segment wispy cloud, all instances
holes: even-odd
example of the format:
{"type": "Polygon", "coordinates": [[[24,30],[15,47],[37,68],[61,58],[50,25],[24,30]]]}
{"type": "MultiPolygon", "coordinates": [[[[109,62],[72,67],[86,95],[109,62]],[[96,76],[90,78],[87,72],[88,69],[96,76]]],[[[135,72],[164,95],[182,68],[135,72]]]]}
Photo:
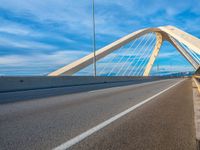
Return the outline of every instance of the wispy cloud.
{"type": "Polygon", "coordinates": [[[22,29],[22,28],[11,25],[7,26],[9,25],[5,26],[7,25],[4,26],[0,25],[0,32],[8,33],[11,34],[26,35],[30,33],[30,31],[25,29],[22,29]]]}
{"type": "MultiPolygon", "coordinates": [[[[4,51],[4,56],[0,56],[2,62],[8,60],[23,62],[28,65],[32,57],[36,57],[38,62],[49,58],[57,64],[58,60],[52,58],[55,56],[62,58],[60,63],[69,62],[62,57],[67,53],[61,53],[60,49],[69,49],[68,52],[71,53],[76,52],[77,49],[81,49],[87,53],[92,50],[92,6],[91,1],[71,0],[61,0],[57,1],[53,0],[21,0],[17,2],[14,0],[0,0],[0,45],[1,51],[4,51]],[[21,54],[17,49],[25,49],[26,54],[24,54],[22,50],[21,54]],[[8,47],[10,51],[7,50],[8,47]]],[[[123,36],[140,28],[165,25],[171,24],[187,31],[188,32],[200,37],[200,32],[198,26],[200,22],[199,18],[200,14],[200,4],[199,0],[194,0],[192,3],[191,0],[167,0],[169,1],[157,0],[152,1],[146,0],[143,1],[139,0],[117,0],[113,1],[103,0],[95,0],[96,12],[95,11],[96,21],[97,47],[102,47],[114,41],[123,36]]],[[[164,47],[164,52],[159,55],[160,58],[166,59],[180,54],[171,52],[168,47],[164,47]]],[[[125,55],[130,56],[127,52],[125,55]]],[[[123,56],[125,54],[118,54],[123,56]]],[[[76,55],[80,56],[77,52],[76,55]]]]}
{"type": "Polygon", "coordinates": [[[10,46],[18,48],[23,48],[38,49],[55,49],[56,47],[52,45],[38,42],[32,41],[22,40],[7,38],[0,38],[0,45],[3,46],[10,46]]]}
{"type": "Polygon", "coordinates": [[[34,72],[37,74],[45,74],[50,72],[54,70],[58,67],[60,67],[70,63],[88,54],[88,52],[77,50],[61,50],[63,51],[58,51],[51,53],[46,54],[42,53],[39,53],[31,55],[9,55],[1,56],[0,59],[0,72],[7,74],[8,72],[10,75],[10,71],[11,71],[15,70],[15,74],[25,74],[30,75],[34,72]]]}
{"type": "Polygon", "coordinates": [[[46,54],[42,53],[38,53],[31,55],[9,55],[1,56],[0,59],[0,65],[9,66],[23,66],[32,64],[47,64],[60,65],[64,65],[79,58],[84,56],[84,55],[88,54],[87,52],[78,50],[63,50],[61,51],[57,51],[53,53],[46,54]]]}

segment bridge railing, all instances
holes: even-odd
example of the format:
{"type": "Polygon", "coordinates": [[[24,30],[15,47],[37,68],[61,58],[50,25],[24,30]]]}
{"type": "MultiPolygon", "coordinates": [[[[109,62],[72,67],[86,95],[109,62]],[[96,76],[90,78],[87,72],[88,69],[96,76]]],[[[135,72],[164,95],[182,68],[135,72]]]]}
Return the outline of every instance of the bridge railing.
{"type": "Polygon", "coordinates": [[[193,80],[196,85],[197,88],[200,94],[200,75],[193,75],[193,80]]]}

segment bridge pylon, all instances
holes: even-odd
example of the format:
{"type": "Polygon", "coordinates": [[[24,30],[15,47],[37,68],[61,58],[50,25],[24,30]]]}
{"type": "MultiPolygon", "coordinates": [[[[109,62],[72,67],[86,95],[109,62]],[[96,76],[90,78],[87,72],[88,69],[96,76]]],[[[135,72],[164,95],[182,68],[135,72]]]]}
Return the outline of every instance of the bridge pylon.
{"type": "MultiPolygon", "coordinates": [[[[149,33],[155,33],[156,35],[156,43],[154,49],[144,70],[143,75],[144,76],[149,76],[151,69],[163,43],[163,41],[167,41],[179,51],[181,55],[183,55],[193,67],[197,70],[199,67],[199,62],[191,56],[187,49],[188,49],[193,53],[200,55],[200,39],[197,38],[173,26],[162,26],[162,27],[142,29],[125,36],[114,42],[96,51],[96,59],[97,61],[103,58],[109,54],[113,52],[119,48],[137,39],[138,38],[143,36],[149,33]]],[[[57,70],[49,74],[49,76],[70,75],[72,75],[90,65],[93,63],[93,57],[94,57],[93,53],[92,53],[88,55],[57,70]]]]}

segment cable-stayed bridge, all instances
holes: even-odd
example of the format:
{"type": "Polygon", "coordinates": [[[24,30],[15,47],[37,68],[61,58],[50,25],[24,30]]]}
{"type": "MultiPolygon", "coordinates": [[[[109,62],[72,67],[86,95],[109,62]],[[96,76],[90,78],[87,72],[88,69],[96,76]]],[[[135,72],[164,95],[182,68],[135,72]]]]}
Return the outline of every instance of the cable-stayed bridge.
{"type": "Polygon", "coordinates": [[[18,149],[22,150],[33,149],[54,149],[58,150],[73,149],[77,150],[81,149],[85,150],[92,149],[107,150],[130,149],[167,150],[171,149],[178,150],[193,150],[199,148],[200,132],[199,120],[200,116],[200,108],[199,104],[200,98],[199,72],[200,54],[200,39],[197,38],[173,26],[165,26],[161,27],[142,29],[132,33],[92,53],[53,72],[46,76],[24,77],[26,76],[14,77],[0,77],[0,149],[18,149]],[[192,77],[156,76],[151,76],[151,70],[162,46],[164,41],[169,42],[193,67],[196,72],[192,77]],[[77,76],[77,73],[97,63],[96,72],[98,76],[77,76]]]}
{"type": "Polygon", "coordinates": [[[196,70],[198,69],[200,61],[199,54],[200,56],[200,40],[197,38],[175,27],[171,26],[162,26],[164,27],[142,29],[132,33],[104,47],[96,51],[96,56],[92,53],[78,60],[55,71],[49,74],[49,76],[72,75],[92,64],[95,56],[97,61],[105,58],[110,55],[116,51],[120,51],[121,55],[119,58],[116,53],[106,61],[104,61],[103,65],[98,73],[99,76],[103,75],[106,76],[149,76],[150,72],[163,43],[165,41],[169,42],[180,54],[185,57],[185,58],[194,68],[196,70]]]}

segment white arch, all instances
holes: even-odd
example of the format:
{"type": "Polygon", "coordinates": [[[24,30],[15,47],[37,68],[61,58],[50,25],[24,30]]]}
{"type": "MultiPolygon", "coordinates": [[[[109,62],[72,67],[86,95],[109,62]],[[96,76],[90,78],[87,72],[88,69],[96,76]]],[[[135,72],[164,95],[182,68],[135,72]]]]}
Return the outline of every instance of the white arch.
{"type": "MultiPolygon", "coordinates": [[[[200,39],[197,38],[175,27],[171,26],[162,26],[164,27],[142,29],[125,36],[118,40],[96,51],[96,60],[98,60],[113,52],[114,51],[119,48],[133,40],[143,35],[151,32],[155,32],[156,34],[157,41],[151,57],[147,65],[143,75],[148,76],[150,72],[154,62],[157,56],[161,46],[163,42],[163,40],[167,40],[190,62],[195,69],[198,69],[199,65],[187,52],[177,41],[178,41],[184,44],[189,48],[198,54],[200,54],[200,39]]],[[[92,53],[76,61],[57,70],[49,74],[49,76],[70,75],[74,74],[75,73],[93,63],[93,60],[94,54],[92,53]]]]}

